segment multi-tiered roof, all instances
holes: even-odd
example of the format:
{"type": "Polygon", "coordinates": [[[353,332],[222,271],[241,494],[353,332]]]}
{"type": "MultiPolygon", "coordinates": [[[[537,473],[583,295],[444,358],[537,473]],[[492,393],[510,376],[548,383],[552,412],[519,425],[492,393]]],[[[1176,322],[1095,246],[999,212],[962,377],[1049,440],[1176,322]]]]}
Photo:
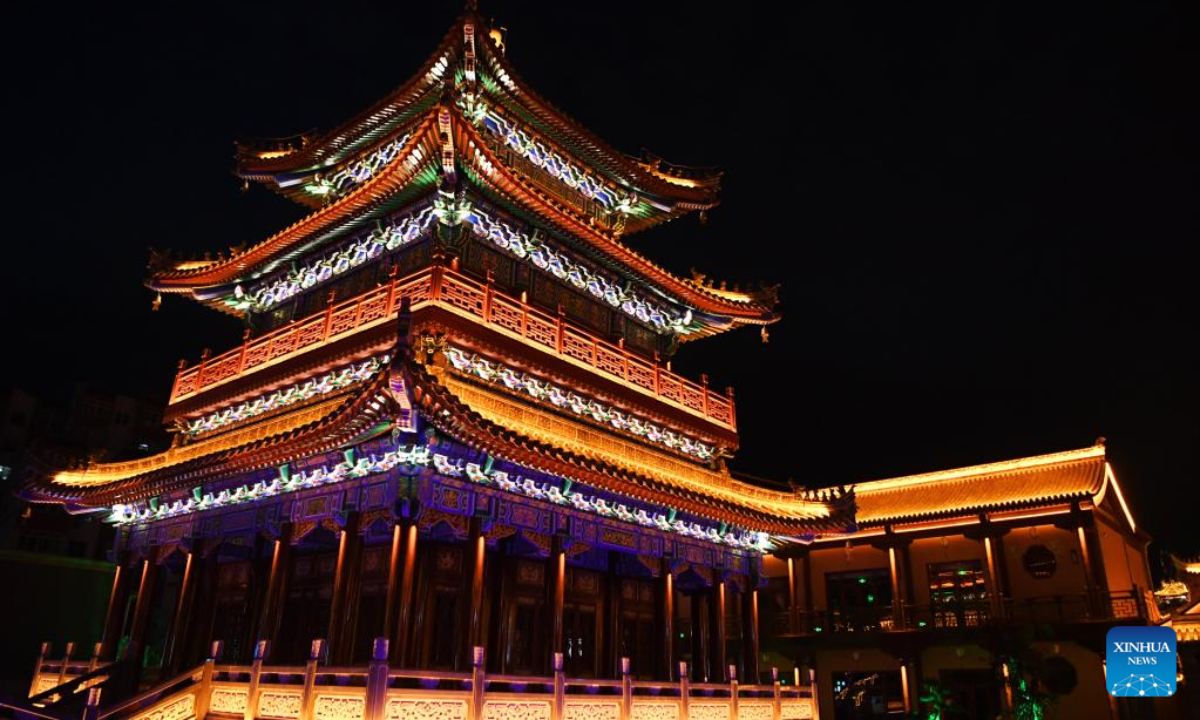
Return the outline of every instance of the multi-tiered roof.
{"type": "Polygon", "coordinates": [[[166,414],[177,434],[170,450],[142,460],[94,465],[34,481],[31,496],[89,508],[116,506],[122,522],[139,522],[292,491],[297,465],[334,451],[345,455],[317,476],[320,483],[379,473],[401,464],[624,520],[736,544],[731,530],[787,536],[844,529],[853,522],[853,493],[768,490],[733,479],[724,465],[737,446],[734,397],[676,375],[662,359],[681,341],[778,320],[775,289],[740,291],[673,274],[625,245],[625,236],[717,204],[720,173],[621,154],[527,88],[505,58],[502,35],[467,11],[416,75],[368,110],[329,133],[239,144],[238,174],[311,208],[311,214],[265,240],[218,258],[192,262],[155,257],[147,286],[240,315],[258,332],[237,348],[179,370],[166,414]],[[437,452],[448,437],[462,450],[437,452]]]}

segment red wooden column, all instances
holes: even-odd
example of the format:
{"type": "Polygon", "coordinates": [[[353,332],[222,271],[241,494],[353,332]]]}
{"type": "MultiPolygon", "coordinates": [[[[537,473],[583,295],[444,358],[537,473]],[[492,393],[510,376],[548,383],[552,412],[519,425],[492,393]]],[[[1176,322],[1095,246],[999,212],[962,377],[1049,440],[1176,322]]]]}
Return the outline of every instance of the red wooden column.
{"type": "MultiPolygon", "coordinates": [[[[225,640],[212,637],[217,608],[219,573],[219,550],[213,547],[207,556],[198,556],[197,561],[204,564],[203,577],[197,576],[196,598],[193,602],[192,616],[188,633],[189,639],[183,656],[184,666],[193,665],[210,657],[213,640],[225,640]]],[[[193,552],[199,555],[200,551],[194,548],[193,552]]]]}
{"type": "MultiPolygon", "coordinates": [[[[403,546],[405,538],[404,528],[400,522],[394,522],[389,555],[387,583],[385,595],[384,610],[379,636],[388,639],[391,647],[395,645],[395,631],[400,575],[402,564],[403,546]]],[[[389,659],[395,658],[396,651],[389,646],[389,659]]]]}
{"type": "Polygon", "coordinates": [[[804,566],[802,580],[804,616],[803,631],[812,632],[814,627],[813,618],[814,609],[813,586],[813,569],[814,557],[811,549],[802,555],[804,566]]]}
{"type": "Polygon", "coordinates": [[[561,536],[555,533],[551,537],[546,579],[547,597],[547,606],[551,612],[550,623],[550,643],[548,648],[547,667],[552,669],[555,653],[563,653],[564,635],[564,622],[563,618],[565,594],[565,555],[561,536]]]}
{"type": "Polygon", "coordinates": [[[708,628],[706,608],[707,602],[706,594],[700,590],[689,595],[691,636],[692,661],[691,666],[693,675],[697,681],[704,682],[708,681],[708,628]]]}
{"type": "Polygon", "coordinates": [[[142,570],[133,618],[131,622],[130,633],[130,639],[123,656],[133,659],[135,667],[139,669],[139,674],[142,662],[141,655],[150,614],[157,591],[159,567],[152,559],[147,558],[142,560],[142,570]]]}
{"type": "Polygon", "coordinates": [[[788,630],[789,634],[798,634],[800,631],[800,611],[798,603],[799,598],[798,583],[798,574],[796,571],[796,557],[787,557],[788,579],[788,630]]]}
{"type": "Polygon", "coordinates": [[[258,640],[267,640],[271,649],[276,647],[287,594],[287,586],[291,575],[293,524],[288,522],[283,524],[279,536],[274,542],[270,568],[268,573],[266,593],[262,607],[262,615],[259,622],[258,640]]]}
{"type": "Polygon", "coordinates": [[[609,551],[608,561],[602,582],[603,593],[601,633],[597,638],[596,648],[600,650],[599,677],[608,677],[617,678],[621,677],[619,640],[620,586],[620,579],[615,570],[615,551],[609,551]]]}
{"type": "Polygon", "coordinates": [[[741,612],[742,660],[743,671],[742,683],[759,685],[759,628],[757,578],[752,576],[747,579],[747,587],[741,594],[741,612]]]}
{"type": "Polygon", "coordinates": [[[348,664],[353,635],[353,616],[355,608],[351,606],[351,596],[357,573],[357,567],[361,565],[361,537],[359,533],[360,514],[352,511],[340,535],[333,590],[331,599],[329,628],[327,634],[330,663],[337,665],[348,664]]]}
{"type": "Polygon", "coordinates": [[[671,681],[676,670],[674,663],[674,582],[669,559],[662,558],[659,582],[660,608],[660,614],[663,631],[660,635],[661,648],[659,673],[664,681],[671,681]]]}
{"type": "Polygon", "coordinates": [[[178,673],[181,668],[182,655],[186,652],[188,628],[191,624],[191,611],[196,591],[197,580],[196,576],[204,562],[198,559],[194,552],[188,551],[182,578],[178,592],[178,597],[170,632],[166,639],[163,660],[163,667],[167,676],[172,677],[178,673]]]}
{"type": "Polygon", "coordinates": [[[710,594],[709,619],[710,623],[709,636],[709,651],[708,655],[710,674],[710,682],[723,682],[731,679],[727,677],[726,652],[726,612],[727,590],[725,582],[715,582],[710,594]]]}
{"type": "Polygon", "coordinates": [[[410,521],[399,526],[402,557],[399,561],[395,601],[395,617],[393,659],[393,665],[400,667],[407,667],[411,660],[412,626],[414,616],[415,576],[418,541],[418,528],[416,522],[410,521]]]}
{"type": "Polygon", "coordinates": [[[100,657],[106,660],[113,660],[120,641],[130,589],[130,576],[133,571],[129,566],[129,555],[128,551],[122,551],[118,556],[102,638],[100,657]]]}
{"type": "Polygon", "coordinates": [[[482,530],[482,517],[471,517],[468,527],[468,541],[466,547],[465,567],[467,571],[468,604],[465,611],[466,631],[462,636],[463,642],[461,657],[469,661],[474,647],[482,646],[484,635],[484,589],[486,550],[486,538],[482,530]]]}

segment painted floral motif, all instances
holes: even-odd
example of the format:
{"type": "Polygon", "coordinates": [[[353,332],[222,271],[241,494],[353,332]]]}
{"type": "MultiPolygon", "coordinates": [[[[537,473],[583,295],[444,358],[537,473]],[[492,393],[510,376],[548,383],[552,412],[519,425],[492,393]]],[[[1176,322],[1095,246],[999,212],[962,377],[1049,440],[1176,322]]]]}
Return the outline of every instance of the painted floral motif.
{"type": "Polygon", "coordinates": [[[619,720],[620,710],[618,703],[580,702],[566,702],[564,709],[564,720],[619,720]]]}
{"type": "Polygon", "coordinates": [[[329,695],[318,695],[314,704],[314,719],[319,720],[362,720],[366,700],[360,697],[329,695]]]}
{"type": "Polygon", "coordinates": [[[722,530],[675,518],[675,511],[653,514],[602,498],[571,491],[571,481],[564,481],[562,488],[519,476],[511,477],[505,471],[485,469],[477,463],[467,463],[440,453],[431,453],[428,447],[415,445],[355,459],[353,450],[346,451],[346,461],[329,467],[319,467],[292,474],[288,465],[281,467],[279,477],[270,482],[260,481],[253,485],[206,493],[200,488],[194,489],[193,497],[169,504],[163,503],[115,504],[108,521],[118,524],[142,523],[245,502],[385,472],[399,466],[415,469],[432,465],[439,474],[452,477],[465,477],[478,484],[495,486],[503,490],[615,519],[731,547],[760,551],[770,547],[770,535],[726,526],[722,530]]]}
{"type": "Polygon", "coordinates": [[[800,700],[784,701],[781,710],[781,720],[809,720],[813,717],[811,700],[802,699],[800,700]]]}
{"type": "MultiPolygon", "coordinates": [[[[410,136],[406,134],[397,140],[383,145],[365,157],[356,160],[328,178],[320,180],[316,186],[330,188],[332,192],[340,194],[352,187],[368,180],[393,161],[407,142],[410,136]]],[[[315,194],[326,194],[319,191],[315,194]]]]}
{"type": "Polygon", "coordinates": [[[610,209],[618,205],[615,192],[608,188],[599,180],[547,148],[540,142],[499,115],[482,108],[480,115],[483,126],[502,139],[505,144],[551,176],[587,198],[593,200],[610,209]]]}
{"type": "Polygon", "coordinates": [[[354,459],[353,451],[346,451],[346,461],[328,468],[322,467],[296,473],[290,473],[290,466],[285,465],[280,470],[280,476],[269,483],[261,481],[253,485],[206,493],[197,487],[192,497],[169,504],[115,504],[108,521],[120,524],[147,522],[245,502],[385,472],[401,466],[413,468],[429,466],[431,454],[426,446],[403,446],[379,456],[373,455],[354,459]]]}
{"type": "Polygon", "coordinates": [[[729,720],[730,716],[730,706],[726,703],[696,703],[694,702],[689,705],[689,720],[729,720]]]}
{"type": "Polygon", "coordinates": [[[464,200],[456,204],[456,215],[469,223],[473,233],[519,259],[526,261],[632,317],[653,327],[660,332],[671,332],[685,334],[692,330],[693,314],[689,309],[681,311],[647,298],[636,290],[634,284],[607,277],[576,261],[568,254],[551,247],[535,232],[532,236],[503,221],[499,220],[464,200]]]}
{"type": "Polygon", "coordinates": [[[642,703],[634,702],[632,708],[632,720],[678,720],[679,716],[679,708],[677,704],[673,703],[642,703]]]}
{"type": "Polygon", "coordinates": [[[771,703],[762,702],[750,703],[752,702],[740,701],[738,708],[738,714],[739,720],[771,720],[773,713],[773,708],[771,703]]]}
{"type": "Polygon", "coordinates": [[[187,423],[185,433],[195,435],[208,432],[323,395],[340,390],[368,379],[390,360],[389,356],[385,355],[338,369],[309,380],[210,414],[187,423]]]}
{"type": "Polygon", "coordinates": [[[585,398],[570,390],[517,371],[512,368],[451,346],[444,351],[453,368],[484,380],[530,396],[599,423],[624,431],[651,442],[705,461],[710,460],[716,451],[713,447],[627,414],[591,399],[585,398]]]}
{"type": "Polygon", "coordinates": [[[263,693],[259,696],[258,713],[259,717],[274,718],[299,718],[301,707],[301,695],[296,693],[272,692],[268,691],[263,693]]]}
{"type": "Polygon", "coordinates": [[[189,693],[164,704],[154,708],[148,712],[135,716],[134,720],[187,720],[195,716],[195,696],[189,693]]]}
{"type": "Polygon", "coordinates": [[[405,699],[393,698],[387,702],[384,714],[386,720],[465,720],[467,713],[467,705],[466,701],[447,700],[405,699]]]}
{"type": "Polygon", "coordinates": [[[267,310],[329,279],[359,267],[370,260],[417,240],[435,219],[434,208],[426,207],[416,213],[374,230],[323,257],[309,262],[291,271],[285,276],[257,287],[247,293],[238,286],[230,297],[225,299],[226,304],[241,310],[259,312],[267,310]]]}
{"type": "Polygon", "coordinates": [[[517,701],[489,701],[484,704],[483,720],[550,720],[550,702],[524,701],[517,701]]]}
{"type": "Polygon", "coordinates": [[[210,711],[214,712],[240,715],[244,714],[247,702],[248,690],[232,688],[214,688],[210,696],[210,711]]]}
{"type": "Polygon", "coordinates": [[[640,508],[634,510],[623,504],[571,491],[569,481],[561,488],[548,483],[539,483],[521,476],[511,477],[507,472],[486,470],[477,463],[464,462],[460,459],[452,461],[447,455],[433,454],[433,467],[441,474],[453,477],[466,477],[477,484],[494,485],[503,490],[616,519],[719,544],[758,551],[762,551],[770,546],[770,536],[766,533],[746,531],[726,526],[723,532],[716,528],[675,519],[675,512],[650,514],[640,508]]]}

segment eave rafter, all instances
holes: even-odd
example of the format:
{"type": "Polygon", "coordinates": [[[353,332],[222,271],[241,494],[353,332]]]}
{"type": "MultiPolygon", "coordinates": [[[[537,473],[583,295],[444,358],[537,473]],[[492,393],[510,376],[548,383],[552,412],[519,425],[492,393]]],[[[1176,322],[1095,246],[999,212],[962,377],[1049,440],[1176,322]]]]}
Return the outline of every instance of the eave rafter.
{"type": "Polygon", "coordinates": [[[690,212],[712,208],[717,204],[721,173],[712,169],[678,167],[646,152],[636,159],[616,150],[532,90],[519,77],[501,50],[489,37],[488,23],[472,11],[458,18],[444,38],[415,75],[390,94],[354,118],[324,134],[308,133],[279,140],[243,141],[238,146],[238,174],[245,179],[267,183],[291,198],[313,205],[315,199],[283,186],[291,176],[327,171],[349,161],[440,97],[452,92],[464,92],[480,98],[487,96],[507,111],[532,123],[538,133],[562,148],[568,148],[586,164],[626,191],[646,197],[651,213],[629,225],[632,232],[690,212]]]}
{"type": "Polygon", "coordinates": [[[690,486],[615,467],[609,463],[540,441],[489,420],[452,393],[429,369],[408,357],[408,368],[413,381],[414,397],[423,415],[438,428],[460,441],[504,460],[647,502],[670,505],[695,515],[773,534],[791,535],[823,531],[842,531],[854,523],[854,492],[850,491],[787,493],[769,490],[738,481],[727,475],[715,472],[706,473],[706,482],[690,486]]]}
{"type": "Polygon", "coordinates": [[[273,466],[336,449],[356,441],[387,421],[395,405],[387,390],[388,372],[382,369],[374,378],[355,390],[315,404],[303,410],[188,445],[177,445],[162,453],[134,461],[98,464],[81,470],[60,471],[49,476],[36,478],[26,485],[24,493],[30,500],[63,502],[99,507],[165,493],[236,474],[273,466]]]}
{"type": "Polygon", "coordinates": [[[501,194],[508,194],[516,198],[520,205],[539,219],[569,236],[578,238],[594,251],[628,269],[670,297],[676,297],[682,304],[714,315],[731,317],[733,321],[751,324],[769,324],[778,320],[778,314],[774,310],[774,294],[758,297],[726,291],[714,291],[695,279],[683,279],[634,251],[625,244],[596,228],[587,217],[540,191],[536,186],[513,171],[499,158],[468,120],[455,110],[455,146],[460,160],[480,182],[489,185],[501,194]]]}
{"type": "Polygon", "coordinates": [[[310,133],[298,141],[289,138],[282,141],[242,141],[238,147],[238,176],[251,180],[273,181],[278,174],[320,170],[343,161],[392,131],[410,117],[406,113],[414,106],[420,106],[425,98],[440,93],[459,58],[461,39],[461,18],[450,29],[434,51],[417,72],[398,88],[363,112],[339,126],[319,136],[310,133]]]}
{"type": "Polygon", "coordinates": [[[152,273],[146,284],[156,291],[193,294],[199,289],[222,286],[269,271],[280,263],[311,247],[321,238],[361,219],[394,194],[405,188],[421,171],[437,160],[439,144],[436,132],[436,112],[430,112],[415,126],[407,143],[390,163],[375,176],[335,202],[313,213],[247,250],[224,260],[163,268],[152,273]]]}
{"type": "Polygon", "coordinates": [[[496,97],[537,123],[540,129],[550,135],[558,144],[573,148],[588,165],[603,172],[619,184],[662,199],[680,203],[694,210],[716,205],[721,176],[719,171],[707,168],[689,168],[670,164],[645,151],[640,159],[634,159],[616,149],[534,91],[518,74],[503,52],[489,42],[480,43],[485,66],[501,91],[496,97]]]}

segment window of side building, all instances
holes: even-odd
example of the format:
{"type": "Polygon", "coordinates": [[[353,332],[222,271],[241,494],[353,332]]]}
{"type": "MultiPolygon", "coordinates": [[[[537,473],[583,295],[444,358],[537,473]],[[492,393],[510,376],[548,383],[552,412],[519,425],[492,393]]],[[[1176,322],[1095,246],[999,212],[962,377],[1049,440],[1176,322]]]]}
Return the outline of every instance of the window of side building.
{"type": "Polygon", "coordinates": [[[838,632],[865,632],[892,629],[892,590],[889,569],[879,568],[826,574],[826,591],[829,616],[826,630],[838,632]]]}
{"type": "Polygon", "coordinates": [[[931,612],[935,627],[943,628],[979,626],[986,621],[989,611],[988,593],[981,561],[974,559],[929,564],[928,570],[931,612]]]}

